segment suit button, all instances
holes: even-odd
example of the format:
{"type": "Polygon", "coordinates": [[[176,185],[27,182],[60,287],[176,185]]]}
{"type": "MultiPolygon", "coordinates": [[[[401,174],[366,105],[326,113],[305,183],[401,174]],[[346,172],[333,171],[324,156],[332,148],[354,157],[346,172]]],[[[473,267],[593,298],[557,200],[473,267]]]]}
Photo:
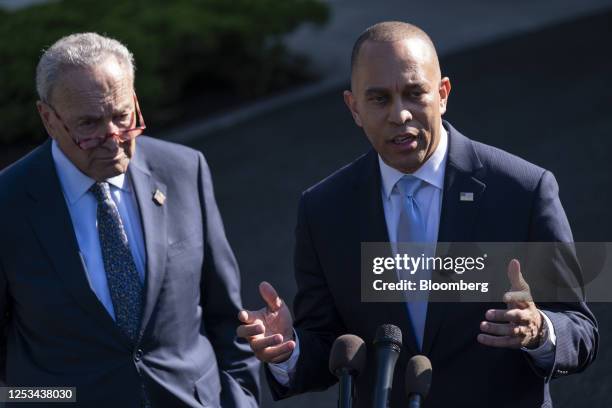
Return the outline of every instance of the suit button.
{"type": "Polygon", "coordinates": [[[139,362],[142,358],[144,353],[143,353],[142,349],[137,349],[134,354],[134,361],[139,362]]]}

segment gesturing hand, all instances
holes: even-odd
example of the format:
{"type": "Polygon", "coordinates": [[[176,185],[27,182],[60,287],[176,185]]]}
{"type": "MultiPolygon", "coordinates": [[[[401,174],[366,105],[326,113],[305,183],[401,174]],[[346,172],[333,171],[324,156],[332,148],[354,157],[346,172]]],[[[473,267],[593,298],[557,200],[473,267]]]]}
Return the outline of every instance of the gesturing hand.
{"type": "Polygon", "coordinates": [[[296,344],[293,338],[293,323],[290,311],[271,284],[264,281],[259,286],[259,292],[267,307],[254,311],[241,310],[237,317],[243,324],[237,328],[237,335],[247,340],[256,357],[262,362],[271,363],[278,363],[286,360],[291,356],[296,344]]]}
{"type": "Polygon", "coordinates": [[[486,321],[481,322],[480,327],[481,331],[488,334],[479,334],[477,340],[481,343],[488,346],[507,348],[518,348],[522,347],[535,348],[540,344],[541,337],[542,317],[531,296],[529,285],[523,278],[518,260],[514,259],[509,262],[507,273],[511,284],[511,290],[505,294],[503,300],[508,306],[507,310],[488,310],[485,315],[486,321]]]}

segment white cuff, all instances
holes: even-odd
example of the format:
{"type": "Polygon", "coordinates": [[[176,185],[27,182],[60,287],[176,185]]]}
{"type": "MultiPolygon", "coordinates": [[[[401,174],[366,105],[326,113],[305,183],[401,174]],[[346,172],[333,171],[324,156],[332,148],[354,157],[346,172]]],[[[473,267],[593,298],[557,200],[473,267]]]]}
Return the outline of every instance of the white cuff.
{"type": "Polygon", "coordinates": [[[548,333],[547,337],[541,345],[534,349],[529,349],[524,347],[520,348],[532,358],[535,365],[544,370],[551,369],[555,358],[556,336],[552,323],[546,314],[541,311],[539,311],[543,319],[543,324],[545,324],[548,333]]]}
{"type": "Polygon", "coordinates": [[[288,359],[282,362],[278,363],[269,363],[268,367],[273,376],[279,384],[286,387],[289,385],[291,377],[295,371],[300,351],[300,345],[299,338],[296,331],[294,329],[294,339],[296,346],[291,355],[288,359]]]}

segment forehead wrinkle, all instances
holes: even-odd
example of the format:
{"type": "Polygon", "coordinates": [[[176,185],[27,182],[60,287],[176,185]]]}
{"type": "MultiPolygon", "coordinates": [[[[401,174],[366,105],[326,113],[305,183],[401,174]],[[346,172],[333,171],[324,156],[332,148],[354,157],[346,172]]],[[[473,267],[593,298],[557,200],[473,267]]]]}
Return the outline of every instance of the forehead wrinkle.
{"type": "Polygon", "coordinates": [[[90,115],[96,115],[94,116],[106,115],[118,110],[123,110],[130,106],[128,100],[121,101],[121,96],[115,92],[116,93],[109,92],[102,94],[94,90],[87,90],[79,92],[75,92],[68,94],[64,100],[64,106],[72,110],[77,116],[90,115]]]}
{"type": "Polygon", "coordinates": [[[70,71],[63,74],[66,79],[61,79],[58,84],[56,98],[65,110],[69,110],[73,116],[98,116],[107,115],[115,111],[128,109],[132,107],[133,97],[133,91],[130,80],[124,76],[108,74],[108,71],[94,70],[79,71],[75,76],[70,71]]]}

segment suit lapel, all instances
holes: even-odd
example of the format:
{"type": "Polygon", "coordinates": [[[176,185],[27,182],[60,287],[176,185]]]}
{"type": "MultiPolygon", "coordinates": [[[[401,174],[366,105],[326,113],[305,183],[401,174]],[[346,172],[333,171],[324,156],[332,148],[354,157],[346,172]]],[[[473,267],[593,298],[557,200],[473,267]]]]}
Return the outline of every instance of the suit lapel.
{"type": "Polygon", "coordinates": [[[388,242],[388,235],[381,198],[381,180],[377,154],[373,150],[365,156],[364,166],[361,170],[362,174],[361,177],[357,177],[355,186],[357,190],[360,215],[359,213],[361,242],[388,242]]]}
{"type": "Polygon", "coordinates": [[[484,169],[470,140],[448,124],[449,148],[446,170],[440,224],[438,238],[438,242],[469,242],[474,235],[474,229],[476,217],[480,203],[480,199],[487,186],[482,181],[484,169]],[[471,199],[461,199],[461,193],[472,193],[471,199]]]}
{"type": "Polygon", "coordinates": [[[167,193],[166,186],[153,175],[144,159],[142,149],[136,153],[130,165],[128,173],[133,184],[139,209],[145,244],[146,256],[145,301],[140,333],[141,338],[153,312],[164,279],[167,247],[166,206],[154,197],[160,191],[165,197],[167,193]]]}
{"type": "Polygon", "coordinates": [[[111,317],[98,299],[91,287],[87,277],[86,267],[79,248],[70,216],[51,154],[51,141],[49,140],[35,153],[38,157],[33,158],[37,165],[27,187],[27,191],[32,200],[28,204],[32,207],[27,212],[30,222],[43,249],[50,259],[53,267],[76,302],[110,332],[114,332],[129,347],[129,341],[120,331],[111,317]]]}
{"type": "MultiPolygon", "coordinates": [[[[380,169],[376,152],[372,150],[366,155],[361,175],[356,181],[356,186],[358,198],[356,202],[360,204],[359,212],[360,242],[389,242],[387,227],[382,201],[380,169]]],[[[383,319],[385,323],[395,324],[402,329],[404,347],[410,350],[411,354],[417,354],[416,339],[409,323],[406,306],[401,302],[374,302],[365,305],[368,314],[372,315],[374,320],[379,320],[383,319]]],[[[392,250],[389,246],[389,256],[392,256],[392,250]]]]}
{"type": "MultiPolygon", "coordinates": [[[[448,158],[445,173],[445,179],[438,239],[438,242],[469,242],[473,240],[475,223],[482,196],[486,188],[485,184],[481,181],[483,168],[471,141],[456,130],[450,124],[444,122],[449,138],[449,147],[448,158]],[[461,193],[472,193],[471,199],[461,199],[461,193]]],[[[452,310],[445,303],[437,302],[429,302],[423,344],[423,353],[429,354],[435,341],[441,324],[452,310]]]]}

